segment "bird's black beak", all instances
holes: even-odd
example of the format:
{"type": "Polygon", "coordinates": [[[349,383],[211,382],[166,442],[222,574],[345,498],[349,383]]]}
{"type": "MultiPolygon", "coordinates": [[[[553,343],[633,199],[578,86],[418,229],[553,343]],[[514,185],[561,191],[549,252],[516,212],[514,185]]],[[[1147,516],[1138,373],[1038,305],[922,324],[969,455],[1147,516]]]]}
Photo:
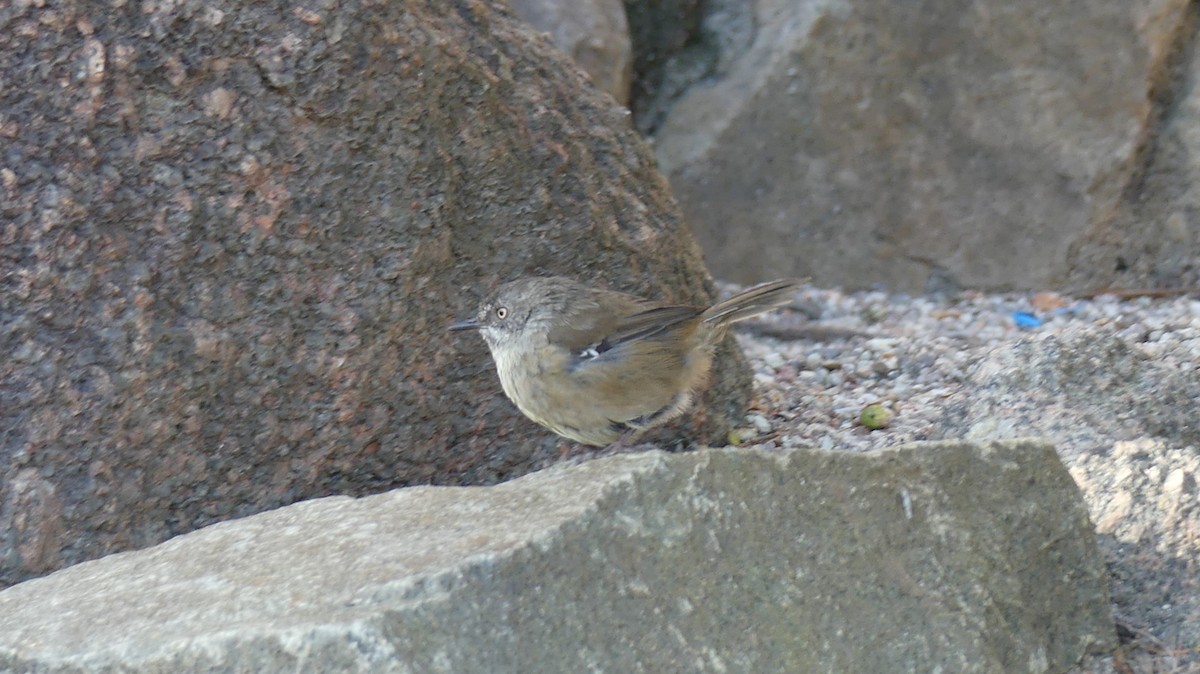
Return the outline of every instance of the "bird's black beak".
{"type": "Polygon", "coordinates": [[[447,331],[455,331],[476,330],[482,327],[474,318],[453,323],[447,327],[447,331]]]}

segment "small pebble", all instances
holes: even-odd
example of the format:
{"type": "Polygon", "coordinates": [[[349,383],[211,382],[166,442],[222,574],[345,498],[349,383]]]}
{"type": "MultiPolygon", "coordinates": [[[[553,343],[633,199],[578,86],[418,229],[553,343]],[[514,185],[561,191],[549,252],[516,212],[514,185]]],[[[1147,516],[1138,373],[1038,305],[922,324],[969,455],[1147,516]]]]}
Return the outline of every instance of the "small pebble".
{"type": "Polygon", "coordinates": [[[746,420],[753,425],[759,434],[764,434],[769,433],[772,429],[772,424],[766,417],[759,413],[751,413],[746,416],[746,420]]]}
{"type": "Polygon", "coordinates": [[[764,364],[773,369],[780,369],[786,362],[783,356],[778,351],[768,351],[763,357],[764,364]]]}
{"type": "Polygon", "coordinates": [[[1187,472],[1181,468],[1177,468],[1168,475],[1162,486],[1163,491],[1169,493],[1180,493],[1194,491],[1195,487],[1195,482],[1187,472]],[[1190,489],[1186,487],[1190,485],[1190,489]]]}

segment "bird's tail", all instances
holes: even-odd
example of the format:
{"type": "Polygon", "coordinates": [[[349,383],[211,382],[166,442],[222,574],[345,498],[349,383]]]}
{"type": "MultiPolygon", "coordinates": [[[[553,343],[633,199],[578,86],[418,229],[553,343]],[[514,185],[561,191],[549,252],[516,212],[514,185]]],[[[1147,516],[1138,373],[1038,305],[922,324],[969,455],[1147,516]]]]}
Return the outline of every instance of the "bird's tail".
{"type": "Polygon", "coordinates": [[[723,326],[761,314],[789,303],[804,280],[798,279],[781,279],[760,284],[747,289],[736,295],[707,309],[701,317],[704,322],[715,327],[723,326]]]}

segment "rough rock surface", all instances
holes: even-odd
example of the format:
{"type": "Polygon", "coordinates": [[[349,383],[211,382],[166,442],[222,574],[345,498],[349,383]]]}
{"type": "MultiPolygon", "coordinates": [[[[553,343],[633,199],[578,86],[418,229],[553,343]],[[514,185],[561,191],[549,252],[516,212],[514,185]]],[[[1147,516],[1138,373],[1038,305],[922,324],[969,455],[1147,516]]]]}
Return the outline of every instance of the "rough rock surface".
{"type": "Polygon", "coordinates": [[[1073,246],[1069,260],[1068,285],[1077,288],[1200,287],[1200,180],[1200,50],[1196,49],[1198,9],[1196,3],[1169,3],[1155,12],[1145,11],[1144,22],[1162,53],[1154,55],[1166,65],[1151,88],[1156,111],[1141,147],[1135,171],[1125,189],[1125,199],[1096,219],[1088,233],[1073,246]]]}
{"type": "Polygon", "coordinates": [[[554,42],[589,74],[596,86],[609,93],[622,105],[629,105],[633,60],[631,42],[623,4],[620,0],[509,0],[514,12],[536,29],[550,33],[554,42]]]}
{"type": "MultiPolygon", "coordinates": [[[[499,3],[367,2],[304,5],[184,0],[158,3],[8,3],[0,15],[0,387],[0,585],[113,551],[149,545],[200,526],[320,495],[367,492],[413,483],[487,483],[521,474],[558,456],[558,440],[521,417],[501,393],[481,340],[447,335],[443,329],[500,281],[531,272],[566,273],[661,298],[697,303],[712,297],[706,270],[650,152],[610,97],[596,90],[567,58],[499,3]]],[[[750,384],[737,356],[720,369],[713,387],[709,433],[722,438],[721,417],[742,407],[750,384]]]]}
{"type": "Polygon", "coordinates": [[[1195,361],[1156,353],[1147,331],[1135,346],[1105,330],[1084,330],[1063,336],[1035,335],[1014,343],[998,346],[972,367],[963,393],[953,397],[934,437],[988,440],[1036,435],[1054,443],[1087,501],[1112,578],[1110,583],[1114,613],[1123,626],[1141,631],[1129,641],[1141,641],[1143,649],[1160,648],[1160,660],[1131,667],[1136,671],[1193,671],[1200,663],[1195,645],[1200,643],[1200,556],[1200,501],[1197,497],[1196,476],[1200,474],[1200,422],[1194,412],[1200,399],[1200,372],[1195,361]],[[1165,664],[1173,657],[1179,658],[1178,669],[1165,664]],[[1154,632],[1165,637],[1155,645],[1154,632]]]}
{"type": "MultiPolygon", "coordinates": [[[[866,286],[881,283],[902,292],[945,287],[1034,288],[1066,279],[1072,246],[1091,236],[1126,198],[1150,155],[1164,109],[1158,91],[1172,86],[1170,61],[1183,36],[1195,37],[1186,0],[1099,0],[1055,5],[1029,0],[987,6],[968,0],[940,0],[918,4],[873,0],[759,0],[753,4],[753,39],[742,39],[747,21],[732,13],[728,45],[748,45],[710,78],[690,88],[675,104],[655,136],[659,156],[715,275],[744,283],[788,274],[814,277],[819,285],[866,286]]],[[[1173,228],[1195,232],[1194,215],[1183,198],[1173,228]]],[[[1127,238],[1142,246],[1149,231],[1131,220],[1127,238]]],[[[1165,135],[1161,153],[1186,162],[1186,152],[1165,150],[1172,136],[1165,135]]],[[[1194,184],[1180,174],[1171,185],[1194,184]]]]}
{"type": "Polygon", "coordinates": [[[987,444],[925,443],[868,454],[816,451],[709,450],[684,454],[624,454],[538,473],[489,488],[412,488],[356,500],[342,497],[315,500],[198,531],[152,548],[89,562],[0,591],[0,670],[49,672],[116,670],[135,672],[257,671],[486,672],[664,671],[1061,672],[1088,650],[1113,644],[1104,584],[1105,573],[1078,490],[1048,444],[1020,441],[987,444]]]}
{"type": "Polygon", "coordinates": [[[1200,420],[1188,412],[1200,398],[1200,374],[1194,369],[1182,369],[1156,361],[1152,356],[1105,330],[1082,330],[1065,336],[1033,334],[1020,341],[1001,345],[984,355],[969,369],[966,394],[957,398],[939,429],[941,439],[964,437],[977,440],[1025,436],[1032,425],[1040,435],[1069,447],[1068,458],[1088,453],[1088,447],[1146,437],[1162,438],[1175,446],[1200,446],[1200,420]]]}

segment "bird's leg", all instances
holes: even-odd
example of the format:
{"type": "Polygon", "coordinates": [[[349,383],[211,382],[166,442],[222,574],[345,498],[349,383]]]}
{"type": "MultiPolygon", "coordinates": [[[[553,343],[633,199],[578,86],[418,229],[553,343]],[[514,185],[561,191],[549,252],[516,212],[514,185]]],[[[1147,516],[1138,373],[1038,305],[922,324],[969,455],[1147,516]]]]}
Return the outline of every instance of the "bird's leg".
{"type": "Polygon", "coordinates": [[[615,449],[631,446],[633,440],[640,434],[643,429],[635,427],[630,427],[629,429],[622,433],[619,438],[610,446],[615,449]]]}
{"type": "Polygon", "coordinates": [[[609,456],[630,451],[635,447],[633,440],[645,429],[634,427],[628,427],[616,440],[596,452],[593,457],[609,456]]]}

